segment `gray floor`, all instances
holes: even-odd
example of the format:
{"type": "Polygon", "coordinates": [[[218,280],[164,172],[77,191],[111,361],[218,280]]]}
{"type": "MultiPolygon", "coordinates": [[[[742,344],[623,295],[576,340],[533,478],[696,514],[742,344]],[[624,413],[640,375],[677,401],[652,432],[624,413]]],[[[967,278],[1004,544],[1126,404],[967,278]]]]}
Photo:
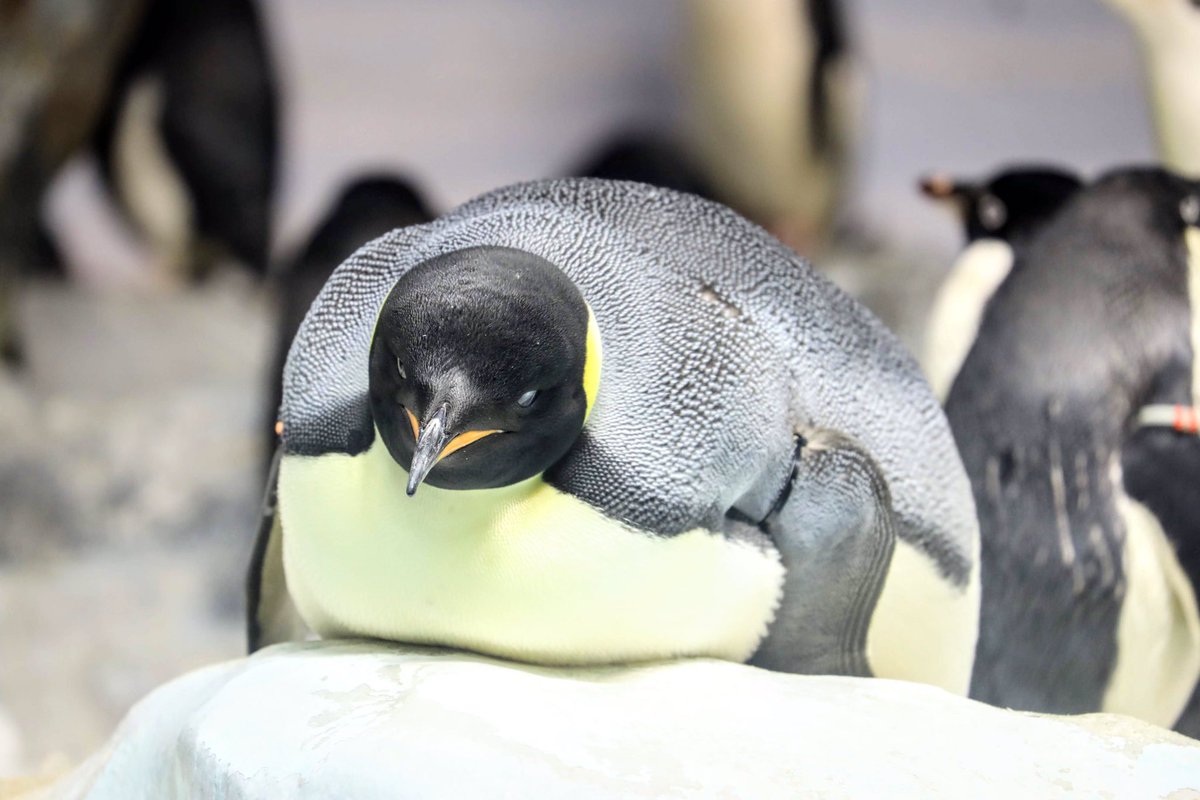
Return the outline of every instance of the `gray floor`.
{"type": "MultiPolygon", "coordinates": [[[[37,766],[51,752],[77,759],[102,740],[129,705],[155,685],[191,667],[240,653],[240,581],[258,494],[259,394],[271,309],[245,282],[233,277],[188,295],[156,287],[145,258],[96,203],[90,174],[80,165],[62,180],[50,210],[78,273],[91,290],[34,287],[22,300],[33,366],[22,380],[0,377],[0,697],[21,742],[11,743],[0,711],[0,774],[37,766]]],[[[669,130],[684,111],[672,78],[676,3],[627,0],[587,3],[564,0],[450,3],[433,0],[273,0],[268,7],[288,88],[288,146],[281,213],[285,240],[299,237],[348,175],[383,166],[417,176],[440,205],[451,205],[498,184],[562,171],[608,132],[633,126],[669,130]]],[[[913,340],[932,286],[947,265],[958,235],[949,221],[914,195],[913,179],[931,166],[979,174],[1013,158],[1062,161],[1090,172],[1123,161],[1148,159],[1152,153],[1133,41],[1097,0],[861,0],[853,5],[871,82],[871,102],[853,215],[886,246],[871,255],[842,255],[823,266],[913,340]]]]}

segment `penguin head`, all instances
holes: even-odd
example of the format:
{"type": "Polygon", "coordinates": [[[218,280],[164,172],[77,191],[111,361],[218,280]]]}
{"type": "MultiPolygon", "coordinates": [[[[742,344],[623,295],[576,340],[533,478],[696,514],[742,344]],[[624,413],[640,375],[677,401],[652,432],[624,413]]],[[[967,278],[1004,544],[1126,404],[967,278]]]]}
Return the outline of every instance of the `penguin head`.
{"type": "Polygon", "coordinates": [[[1157,242],[1176,242],[1190,229],[1200,228],[1200,181],[1189,179],[1159,167],[1130,167],[1114,170],[1099,177],[1080,198],[1080,213],[1086,215],[1096,230],[1124,233],[1157,242]]]}
{"type": "Polygon", "coordinates": [[[574,283],[553,264],[531,253],[502,247],[476,247],[444,254],[416,265],[398,280],[384,303],[376,325],[370,355],[369,394],[374,422],[392,458],[409,473],[406,490],[411,496],[423,481],[444,489],[484,489],[509,485],[540,474],[565,455],[579,435],[599,383],[599,340],[590,310],[574,283]]]}
{"type": "Polygon", "coordinates": [[[1051,217],[1080,189],[1082,184],[1076,176],[1058,169],[1041,167],[1022,167],[1002,171],[981,182],[960,181],[945,175],[932,175],[921,180],[920,187],[925,196],[952,203],[961,218],[968,242],[993,237],[1008,242],[1027,235],[1051,217]]]}

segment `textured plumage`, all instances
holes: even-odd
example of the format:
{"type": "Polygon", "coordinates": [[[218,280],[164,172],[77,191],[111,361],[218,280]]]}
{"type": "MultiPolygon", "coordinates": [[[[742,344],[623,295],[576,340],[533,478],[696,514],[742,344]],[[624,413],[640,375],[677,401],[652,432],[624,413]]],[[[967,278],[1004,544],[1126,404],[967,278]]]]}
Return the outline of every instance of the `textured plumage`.
{"type": "MultiPolygon", "coordinates": [[[[362,245],[396,228],[430,221],[433,217],[417,188],[399,177],[381,174],[361,175],[347,184],[308,240],[279,270],[275,280],[279,299],[279,314],[266,410],[267,429],[273,428],[281,405],[282,374],[290,345],[307,311],[336,267],[362,245]]],[[[268,459],[275,443],[273,437],[266,451],[268,459]]]]}
{"type": "MultiPolygon", "coordinates": [[[[605,553],[640,552],[653,560],[665,553],[712,549],[719,561],[746,566],[712,573],[748,610],[734,626],[750,637],[739,647],[691,647],[665,628],[657,632],[667,651],[611,648],[609,659],[704,653],[744,659],[756,648],[778,669],[866,672],[866,657],[901,664],[907,638],[912,676],[963,690],[974,640],[976,527],[969,491],[941,412],[909,355],[871,315],[765,233],[718,204],[645,185],[589,180],[561,180],[515,186],[486,195],[429,224],[398,231],[360,250],[334,274],[301,327],[285,368],[281,495],[285,564],[290,544],[289,481],[303,471],[336,464],[339,486],[362,485],[350,466],[380,457],[368,395],[368,354],[379,309],[401,274],[432,258],[479,246],[514,248],[553,263],[575,283],[595,317],[603,344],[603,367],[595,406],[574,446],[540,478],[496,492],[533,491],[532,503],[558,511],[521,518],[552,549],[533,552],[550,569],[566,565],[593,535],[605,553]],[[904,605],[937,596],[924,630],[889,637],[865,622],[886,611],[894,622],[904,618],[904,605]],[[810,576],[801,586],[777,570],[780,559],[786,569],[810,576]],[[587,519],[592,533],[551,530],[587,519]]],[[[651,618],[655,607],[676,608],[685,578],[666,580],[603,555],[572,568],[610,572],[586,598],[548,595],[536,605],[552,615],[557,604],[579,609],[574,625],[594,643],[613,631],[598,622],[601,606],[628,592],[651,618]]],[[[539,628],[527,609],[506,634],[539,628]]],[[[729,624],[712,611],[700,615],[699,628],[729,624]]],[[[580,660],[578,656],[541,653],[538,660],[580,660]]],[[[477,492],[442,493],[445,505],[477,492]]],[[[492,517],[488,525],[513,525],[513,519],[492,517]]],[[[604,660],[604,652],[586,652],[586,660],[604,660]]],[[[319,493],[320,478],[302,484],[319,493]]]]}
{"type": "Polygon", "coordinates": [[[1200,474],[1174,474],[1177,488],[1151,484],[1144,476],[1168,452],[1178,468],[1192,460],[1200,439],[1136,431],[1137,410],[1147,403],[1193,403],[1192,331],[1197,317],[1189,302],[1190,274],[1180,207],[1198,187],[1158,170],[1126,170],[1106,176],[1077,195],[1021,249],[1010,274],[987,305],[976,340],[947,398],[946,409],[973,485],[983,538],[983,608],[972,695],[1009,707],[1055,712],[1124,711],[1164,724],[1173,724],[1200,669],[1200,629],[1192,587],[1181,570],[1170,542],[1193,542],[1200,533],[1200,513],[1172,522],[1146,511],[1163,488],[1170,494],[1194,485],[1200,474]],[[1150,455],[1151,437],[1163,451],[1150,455]]]}

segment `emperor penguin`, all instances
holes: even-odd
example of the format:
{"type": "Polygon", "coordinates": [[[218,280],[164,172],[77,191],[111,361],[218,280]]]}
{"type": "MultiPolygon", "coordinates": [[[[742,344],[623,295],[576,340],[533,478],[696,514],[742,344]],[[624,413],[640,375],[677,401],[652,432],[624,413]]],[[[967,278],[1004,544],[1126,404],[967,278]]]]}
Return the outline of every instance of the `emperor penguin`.
{"type": "Polygon", "coordinates": [[[323,637],[362,636],[440,645],[551,665],[619,663],[688,656],[716,657],[788,672],[883,676],[923,681],[963,694],[971,672],[978,615],[977,530],[970,489],[939,405],[901,343],[872,316],[769,234],[717,203],[643,184],[583,178],[520,184],[486,194],[428,224],[400,229],[363,247],[334,272],[293,341],[285,370],[280,454],[249,576],[249,642],[251,650],[307,627],[323,637]]]}
{"type": "Polygon", "coordinates": [[[1055,167],[1024,165],[1001,170],[983,181],[962,181],[940,173],[922,179],[920,186],[925,196],[950,205],[963,226],[967,244],[936,293],[924,337],[923,366],[936,395],[944,399],[977,333],[984,307],[1012,268],[1015,257],[1035,231],[1041,228],[1082,185],[1078,176],[1055,167]]]}
{"type": "Polygon", "coordinates": [[[684,4],[686,88],[690,142],[720,200],[762,225],[799,252],[809,252],[826,244],[845,191],[863,97],[863,82],[853,58],[845,11],[841,0],[689,0],[684,4]]]}
{"type": "Polygon", "coordinates": [[[1142,51],[1160,157],[1165,165],[1176,172],[1193,178],[1200,177],[1200,89],[1195,76],[1200,73],[1200,0],[1104,0],[1128,20],[1138,37],[1142,51]]]}
{"type": "Polygon", "coordinates": [[[944,404],[972,484],[981,527],[983,601],[972,697],[1006,707],[1052,713],[1119,712],[1167,726],[1177,723],[1200,674],[1200,626],[1194,589],[1200,573],[1200,516],[1195,498],[1200,476],[1200,439],[1196,435],[1196,407],[1200,397],[1200,373],[1195,356],[1200,350],[1200,185],[1158,168],[1129,168],[1112,172],[1079,191],[1018,253],[1017,261],[986,307],[976,337],[944,404]]]}

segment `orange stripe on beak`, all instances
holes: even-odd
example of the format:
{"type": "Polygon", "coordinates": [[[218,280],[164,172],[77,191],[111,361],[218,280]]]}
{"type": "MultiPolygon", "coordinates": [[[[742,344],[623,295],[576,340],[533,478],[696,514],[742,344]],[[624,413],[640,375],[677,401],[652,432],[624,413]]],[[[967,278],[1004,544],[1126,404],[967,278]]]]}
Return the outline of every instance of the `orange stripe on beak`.
{"type": "Polygon", "coordinates": [[[415,441],[415,439],[419,438],[420,426],[418,421],[411,411],[405,408],[405,412],[407,416],[415,441]]]}
{"type": "Polygon", "coordinates": [[[475,430],[465,432],[456,436],[448,442],[439,455],[439,460],[481,439],[493,434],[500,433],[500,430],[475,430]]]}

